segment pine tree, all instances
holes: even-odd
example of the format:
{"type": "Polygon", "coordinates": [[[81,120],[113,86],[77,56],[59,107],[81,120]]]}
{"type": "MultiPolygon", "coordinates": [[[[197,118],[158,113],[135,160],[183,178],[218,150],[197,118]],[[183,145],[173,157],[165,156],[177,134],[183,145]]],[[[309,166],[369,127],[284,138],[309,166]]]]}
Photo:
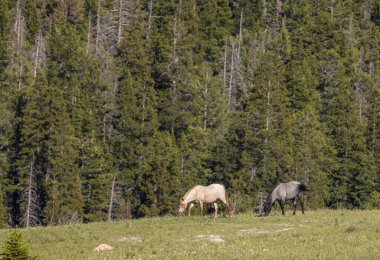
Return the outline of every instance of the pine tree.
{"type": "Polygon", "coordinates": [[[2,179],[0,194],[0,228],[6,228],[8,225],[8,210],[6,207],[6,202],[4,197],[5,191],[4,184],[5,184],[3,180],[2,179]]]}
{"type": "Polygon", "coordinates": [[[313,187],[308,194],[308,205],[312,207],[319,207],[323,205],[328,198],[328,187],[331,185],[327,179],[327,173],[331,171],[331,165],[333,165],[330,158],[335,156],[329,146],[321,124],[318,109],[320,100],[318,98],[316,89],[317,85],[317,78],[312,74],[309,63],[304,61],[293,61],[288,64],[288,85],[292,96],[293,120],[292,133],[293,137],[292,158],[293,156],[292,170],[289,177],[305,183],[309,187],[313,187]]]}
{"type": "Polygon", "coordinates": [[[1,259],[8,260],[18,259],[23,260],[35,260],[39,258],[35,256],[30,256],[29,251],[27,247],[23,242],[21,233],[18,231],[13,231],[10,236],[5,242],[5,245],[4,245],[0,254],[1,259]]]}
{"type": "Polygon", "coordinates": [[[137,211],[137,216],[150,216],[170,214],[175,214],[174,210],[178,201],[179,192],[178,191],[178,184],[179,180],[177,176],[178,172],[178,153],[177,148],[174,142],[174,138],[168,133],[162,132],[158,132],[148,139],[148,145],[139,147],[139,153],[146,155],[141,161],[141,165],[137,170],[137,174],[136,187],[135,191],[140,201],[140,205],[137,211]]]}
{"type": "MultiPolygon", "coordinates": [[[[5,200],[5,183],[4,179],[7,173],[9,165],[7,160],[8,152],[9,141],[11,133],[11,124],[12,112],[10,104],[11,102],[10,93],[10,89],[1,83],[0,88],[0,156],[0,227],[5,227],[7,224],[7,211],[5,200]]],[[[0,79],[3,80],[3,72],[7,64],[7,55],[8,57],[7,48],[9,23],[9,13],[8,6],[6,1],[0,1],[0,79]]]]}
{"type": "Polygon", "coordinates": [[[25,21],[26,29],[27,34],[26,37],[29,42],[34,43],[39,32],[40,28],[38,11],[36,5],[36,1],[34,0],[26,0],[23,6],[23,13],[25,21]]]}
{"type": "Polygon", "coordinates": [[[45,190],[46,197],[44,203],[44,213],[45,223],[55,224],[56,223],[74,223],[81,219],[82,215],[82,196],[80,184],[80,172],[76,161],[78,157],[78,142],[74,135],[74,133],[64,99],[63,92],[51,82],[48,86],[46,82],[40,82],[44,95],[38,95],[41,99],[36,102],[41,107],[40,116],[43,115],[46,121],[43,125],[46,134],[43,143],[44,146],[42,150],[45,158],[44,169],[44,181],[43,186],[45,190]]]}
{"type": "Polygon", "coordinates": [[[19,102],[19,122],[14,140],[15,147],[11,161],[11,169],[8,179],[12,193],[13,221],[18,224],[28,226],[36,225],[42,222],[49,223],[55,223],[70,222],[69,218],[81,213],[81,201],[78,170],[74,160],[75,154],[73,147],[75,140],[72,135],[68,116],[62,93],[55,87],[50,87],[42,74],[32,86],[24,90],[23,101],[19,102]]]}
{"type": "Polygon", "coordinates": [[[85,222],[106,220],[108,207],[109,192],[109,188],[112,184],[112,175],[111,171],[113,168],[112,159],[105,150],[105,146],[100,142],[96,140],[94,136],[91,136],[83,145],[80,156],[81,160],[80,164],[81,170],[81,183],[83,199],[83,213],[85,222]]]}
{"type": "Polygon", "coordinates": [[[212,0],[210,1],[199,1],[197,4],[197,9],[199,14],[200,26],[200,31],[202,42],[201,50],[203,51],[204,57],[206,61],[211,62],[217,62],[223,55],[223,49],[227,35],[231,33],[233,26],[231,18],[232,16],[232,12],[229,6],[229,1],[221,0],[212,0]]]}
{"type": "Polygon", "coordinates": [[[121,179],[124,185],[131,187],[136,191],[134,198],[131,198],[135,212],[139,210],[140,206],[149,203],[141,198],[142,194],[138,193],[136,189],[136,185],[141,177],[141,168],[144,162],[149,155],[149,149],[145,148],[150,146],[151,138],[156,132],[158,128],[156,105],[156,94],[152,78],[150,48],[150,41],[147,37],[146,15],[142,10],[140,5],[136,4],[133,10],[134,16],[125,32],[125,39],[122,40],[120,47],[120,54],[121,74],[115,99],[116,103],[115,117],[117,118],[116,135],[114,146],[122,173],[121,179]]]}
{"type": "Polygon", "coordinates": [[[365,185],[367,191],[373,189],[374,181],[373,171],[372,156],[367,149],[365,143],[364,130],[364,126],[358,117],[354,91],[352,89],[350,79],[343,71],[343,65],[334,53],[328,53],[325,57],[325,71],[330,72],[324,76],[325,80],[322,85],[326,96],[324,100],[325,104],[325,118],[328,128],[328,135],[333,140],[333,145],[337,152],[337,169],[333,172],[331,177],[333,181],[333,198],[332,203],[339,206],[360,207],[364,201],[366,195],[362,190],[365,185]]]}
{"type": "Polygon", "coordinates": [[[0,74],[4,69],[7,63],[7,56],[9,55],[7,52],[7,43],[9,39],[9,26],[10,20],[9,15],[8,4],[6,0],[2,0],[1,2],[0,0],[0,74]]]}
{"type": "Polygon", "coordinates": [[[286,173],[290,170],[289,168],[292,163],[290,154],[291,152],[291,140],[290,131],[291,120],[289,106],[288,92],[285,86],[284,71],[284,66],[276,53],[276,46],[281,43],[275,40],[269,40],[267,44],[268,49],[263,52],[260,58],[261,63],[257,67],[257,71],[252,83],[254,87],[251,90],[248,108],[251,115],[251,119],[256,118],[253,123],[257,129],[255,134],[260,142],[256,144],[261,148],[258,154],[252,155],[260,160],[258,168],[266,183],[275,183],[286,178],[286,173]]]}
{"type": "Polygon", "coordinates": [[[380,24],[380,2],[377,0],[376,0],[373,2],[373,6],[371,15],[371,19],[375,24],[379,26],[380,24]]]}
{"type": "Polygon", "coordinates": [[[152,42],[153,53],[152,58],[153,77],[159,97],[159,117],[161,124],[161,128],[169,131],[178,138],[189,126],[193,126],[199,123],[201,112],[201,106],[200,102],[201,94],[201,87],[196,83],[200,78],[198,69],[193,65],[199,60],[194,50],[197,47],[196,42],[200,39],[195,39],[197,36],[197,23],[192,10],[194,3],[193,1],[181,1],[178,3],[163,1],[154,3],[152,11],[154,17],[160,17],[152,20],[150,35],[152,42]],[[193,67],[190,72],[187,67],[193,67]]]}

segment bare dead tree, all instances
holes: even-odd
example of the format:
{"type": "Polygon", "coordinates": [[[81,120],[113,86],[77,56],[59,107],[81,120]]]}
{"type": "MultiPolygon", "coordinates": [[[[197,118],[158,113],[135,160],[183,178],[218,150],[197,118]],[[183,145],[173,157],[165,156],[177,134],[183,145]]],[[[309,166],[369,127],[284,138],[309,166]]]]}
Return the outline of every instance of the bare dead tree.
{"type": "Polygon", "coordinates": [[[88,54],[90,51],[91,44],[92,32],[92,16],[90,12],[88,16],[88,21],[87,36],[86,53],[88,54]]]}
{"type": "MultiPolygon", "coordinates": [[[[265,129],[266,133],[270,132],[269,131],[270,124],[271,102],[271,89],[272,87],[271,80],[268,80],[267,91],[267,107],[266,112],[265,125],[265,129]]],[[[269,141],[268,140],[268,135],[267,133],[265,137],[265,142],[269,141]]]]}
{"type": "Polygon", "coordinates": [[[250,171],[250,177],[248,183],[248,189],[251,189],[249,190],[253,189],[253,184],[254,180],[257,176],[257,172],[256,168],[251,168],[250,171]]]}
{"type": "Polygon", "coordinates": [[[233,85],[234,75],[234,68],[235,70],[234,64],[235,66],[234,62],[235,54],[234,56],[235,48],[235,43],[233,40],[232,45],[231,59],[230,68],[230,75],[228,91],[228,111],[229,113],[232,109],[233,101],[232,102],[233,95],[233,91],[234,83],[233,85]]]}
{"type": "MultiPolygon", "coordinates": [[[[146,83],[144,80],[143,89],[143,96],[142,105],[141,122],[141,136],[145,135],[144,134],[145,127],[146,109],[147,99],[147,95],[146,91],[147,91],[146,87],[146,83]]],[[[140,143],[142,144],[142,138],[140,143]]]]}
{"type": "Polygon", "coordinates": [[[82,223],[82,219],[78,210],[73,210],[75,211],[68,212],[64,212],[60,213],[58,220],[58,224],[66,224],[70,225],[75,224],[82,223]]]}
{"type": "Polygon", "coordinates": [[[99,51],[99,45],[101,34],[101,0],[98,0],[97,3],[97,8],[96,21],[95,44],[95,54],[98,55],[99,51]]]}
{"type": "Polygon", "coordinates": [[[245,78],[246,73],[241,63],[241,53],[243,41],[243,35],[242,28],[243,18],[241,12],[241,27],[239,35],[236,39],[232,39],[231,44],[231,53],[228,52],[228,45],[225,46],[224,54],[223,75],[223,80],[225,88],[227,88],[228,112],[233,111],[245,99],[248,94],[249,87],[245,81],[244,76],[245,78]],[[242,94],[238,100],[236,96],[237,91],[240,91],[242,94]]]}
{"type": "Polygon", "coordinates": [[[363,14],[362,21],[363,25],[367,26],[371,19],[371,16],[373,12],[374,5],[373,0],[367,0],[366,6],[365,6],[363,14]]]}
{"type": "Polygon", "coordinates": [[[119,0],[118,9],[118,19],[117,36],[117,43],[119,44],[122,38],[122,30],[124,22],[123,19],[123,0],[119,0]]]}
{"type": "Polygon", "coordinates": [[[237,59],[237,63],[239,67],[240,61],[241,50],[241,46],[243,35],[243,8],[241,11],[239,27],[239,35],[238,44],[237,59]]]}
{"type": "Polygon", "coordinates": [[[111,222],[114,218],[116,208],[120,208],[125,201],[126,203],[127,211],[127,218],[129,218],[130,214],[130,206],[131,208],[130,202],[126,201],[124,197],[128,192],[133,190],[133,187],[120,185],[118,182],[119,175],[121,167],[121,163],[119,162],[113,173],[109,198],[107,220],[111,222]]]}
{"type": "Polygon", "coordinates": [[[117,12],[117,16],[116,14],[117,20],[117,44],[121,44],[120,43],[123,38],[123,33],[124,29],[129,23],[130,17],[134,15],[132,12],[133,8],[133,4],[132,1],[128,0],[115,0],[118,2],[117,7],[117,9],[113,10],[113,12],[117,12]]]}
{"type": "Polygon", "coordinates": [[[224,56],[223,73],[223,85],[224,89],[226,89],[227,73],[227,60],[228,52],[227,54],[228,46],[226,42],[224,50],[224,56]]]}
{"type": "Polygon", "coordinates": [[[233,214],[238,213],[240,209],[238,208],[244,203],[244,199],[239,195],[241,194],[238,193],[233,195],[234,199],[231,206],[232,208],[232,212],[233,214]]]}
{"type": "Polygon", "coordinates": [[[116,179],[117,171],[114,171],[112,183],[111,188],[109,203],[108,212],[108,221],[111,221],[112,219],[113,205],[114,207],[115,191],[116,179]]]}
{"type": "Polygon", "coordinates": [[[96,20],[95,25],[93,29],[94,47],[94,54],[99,57],[104,54],[104,50],[110,52],[108,53],[114,54],[117,46],[119,42],[118,34],[119,26],[122,33],[124,21],[124,16],[120,17],[118,15],[120,11],[122,15],[123,11],[115,10],[110,11],[102,8],[102,0],[98,0],[97,5],[96,20]],[[118,14],[114,15],[115,11],[118,14]]]}
{"type": "Polygon", "coordinates": [[[34,155],[29,165],[28,174],[28,179],[27,186],[23,193],[22,192],[21,200],[26,204],[25,209],[21,223],[24,227],[28,227],[35,226],[39,224],[38,213],[38,199],[37,194],[35,190],[34,179],[35,174],[34,173],[35,169],[34,168],[34,155]]]}
{"type": "Polygon", "coordinates": [[[172,103],[173,105],[176,101],[177,82],[176,75],[178,63],[179,57],[178,59],[177,52],[177,45],[180,35],[178,32],[177,27],[177,17],[174,18],[173,30],[173,34],[172,51],[172,60],[171,64],[172,80],[172,103]]]}
{"type": "Polygon", "coordinates": [[[17,89],[19,90],[22,88],[24,67],[25,65],[25,60],[22,56],[23,50],[22,46],[25,40],[25,23],[24,18],[22,14],[22,0],[17,0],[16,5],[16,10],[13,28],[14,35],[12,35],[12,41],[10,53],[11,58],[11,62],[9,63],[8,68],[12,75],[17,75],[13,80],[13,82],[17,82],[17,89]]]}
{"type": "Polygon", "coordinates": [[[36,78],[37,73],[38,69],[42,68],[46,60],[46,46],[41,32],[41,30],[36,39],[36,50],[34,54],[34,62],[33,73],[33,77],[36,78]]]}
{"type": "Polygon", "coordinates": [[[209,83],[209,79],[210,77],[208,69],[206,72],[206,79],[205,86],[203,91],[204,101],[204,116],[203,129],[205,129],[207,128],[208,118],[208,99],[209,83]]]}
{"type": "Polygon", "coordinates": [[[265,20],[269,23],[268,9],[268,5],[266,0],[263,0],[262,3],[263,7],[263,11],[262,15],[265,20]]]}
{"type": "Polygon", "coordinates": [[[24,29],[25,31],[24,19],[22,15],[21,2],[21,0],[17,0],[16,7],[16,14],[14,28],[14,32],[16,33],[15,46],[15,52],[17,57],[20,53],[21,46],[23,42],[24,38],[24,29]]]}
{"type": "Polygon", "coordinates": [[[348,32],[348,44],[350,48],[353,48],[354,46],[354,42],[355,38],[354,40],[353,24],[353,14],[350,15],[350,16],[348,32]]]}
{"type": "Polygon", "coordinates": [[[276,0],[275,15],[276,15],[274,20],[274,24],[273,25],[276,31],[279,32],[281,28],[282,21],[281,15],[282,17],[282,1],[280,0],[276,0]]]}
{"type": "Polygon", "coordinates": [[[333,23],[334,17],[334,8],[335,0],[331,0],[330,9],[330,18],[333,23]]]}
{"type": "Polygon", "coordinates": [[[257,195],[257,198],[259,202],[259,206],[258,204],[254,209],[255,212],[259,214],[263,214],[264,212],[264,205],[266,201],[267,196],[268,195],[263,192],[259,192],[257,195]]]}
{"type": "Polygon", "coordinates": [[[147,34],[146,38],[149,39],[152,26],[153,19],[155,18],[153,14],[153,8],[154,4],[153,0],[150,0],[148,3],[148,12],[149,10],[148,23],[147,34]]]}

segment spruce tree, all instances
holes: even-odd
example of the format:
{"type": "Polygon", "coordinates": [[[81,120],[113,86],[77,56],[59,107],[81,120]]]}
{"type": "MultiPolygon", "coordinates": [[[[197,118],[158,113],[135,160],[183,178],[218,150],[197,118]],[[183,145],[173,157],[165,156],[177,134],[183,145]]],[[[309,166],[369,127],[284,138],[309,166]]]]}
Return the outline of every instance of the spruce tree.
{"type": "Polygon", "coordinates": [[[10,53],[7,53],[7,43],[9,39],[9,29],[10,21],[8,5],[8,1],[6,0],[1,0],[0,3],[0,73],[3,71],[7,63],[7,57],[10,53]]]}
{"type": "Polygon", "coordinates": [[[143,159],[141,159],[141,164],[136,173],[136,187],[135,192],[137,193],[140,203],[137,213],[138,216],[154,216],[159,215],[174,214],[177,203],[179,194],[178,189],[178,182],[180,181],[178,178],[178,152],[173,138],[168,132],[156,132],[153,136],[148,139],[148,144],[145,146],[138,146],[139,153],[145,155],[143,159]]]}
{"type": "Polygon", "coordinates": [[[27,33],[26,37],[29,42],[34,43],[39,32],[40,28],[39,20],[39,16],[35,0],[26,0],[23,6],[23,13],[25,21],[26,29],[27,33]]]}
{"type": "Polygon", "coordinates": [[[39,258],[35,256],[30,256],[29,250],[22,240],[22,234],[18,231],[16,230],[11,233],[10,237],[6,240],[4,245],[0,253],[0,255],[1,259],[8,260],[15,260],[13,259],[22,260],[35,260],[39,258]]]}
{"type": "MultiPolygon", "coordinates": [[[[4,194],[5,194],[5,186],[6,184],[4,179],[7,173],[9,164],[7,159],[9,147],[9,141],[11,133],[11,120],[12,116],[11,101],[11,94],[10,88],[1,82],[0,87],[0,155],[0,226],[4,227],[7,223],[7,211],[4,194]]],[[[9,36],[8,37],[9,21],[8,7],[6,1],[0,1],[0,79],[3,80],[4,78],[3,72],[6,66],[7,62],[7,44],[9,36]]]]}
{"type": "Polygon", "coordinates": [[[150,48],[150,41],[147,35],[147,25],[146,21],[147,17],[140,5],[136,3],[133,10],[134,16],[125,32],[125,39],[121,41],[119,58],[121,66],[121,74],[115,99],[116,103],[115,117],[117,118],[116,135],[114,146],[122,173],[122,178],[124,185],[131,187],[132,185],[134,191],[133,206],[135,213],[139,215],[147,213],[141,210],[141,207],[149,205],[150,202],[139,192],[139,187],[144,186],[144,183],[148,184],[151,180],[142,178],[141,168],[151,152],[148,148],[153,140],[151,137],[155,134],[158,129],[158,124],[156,106],[156,100],[157,96],[152,78],[150,48]]]}

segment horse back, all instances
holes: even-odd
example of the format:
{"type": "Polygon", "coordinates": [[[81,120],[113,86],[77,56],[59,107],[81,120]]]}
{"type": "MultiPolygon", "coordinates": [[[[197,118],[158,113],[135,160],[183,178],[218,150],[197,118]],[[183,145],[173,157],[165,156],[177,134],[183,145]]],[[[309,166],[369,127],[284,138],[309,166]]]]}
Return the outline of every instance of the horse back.
{"type": "Polygon", "coordinates": [[[206,186],[201,186],[198,191],[199,195],[198,198],[204,202],[211,203],[219,199],[225,198],[225,188],[223,185],[219,184],[211,184],[211,185],[204,187],[206,186]]]}
{"type": "Polygon", "coordinates": [[[300,192],[305,191],[304,189],[306,189],[306,186],[299,182],[295,181],[290,181],[292,182],[284,183],[283,187],[286,193],[286,198],[288,199],[292,199],[297,196],[300,192]]]}

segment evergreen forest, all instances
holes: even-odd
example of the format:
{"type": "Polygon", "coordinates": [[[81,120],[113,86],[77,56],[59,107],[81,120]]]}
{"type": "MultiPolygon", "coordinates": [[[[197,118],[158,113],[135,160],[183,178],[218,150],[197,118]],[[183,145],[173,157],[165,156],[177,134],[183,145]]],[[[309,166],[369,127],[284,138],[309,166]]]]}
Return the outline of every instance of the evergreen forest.
{"type": "Polygon", "coordinates": [[[176,214],[179,198],[194,185],[224,184],[237,212],[250,211],[260,202],[259,194],[266,194],[279,182],[294,180],[304,183],[309,189],[306,197],[308,209],[329,208],[363,209],[380,207],[380,0],[0,0],[0,227],[15,226],[25,227],[122,219],[176,214]]]}

